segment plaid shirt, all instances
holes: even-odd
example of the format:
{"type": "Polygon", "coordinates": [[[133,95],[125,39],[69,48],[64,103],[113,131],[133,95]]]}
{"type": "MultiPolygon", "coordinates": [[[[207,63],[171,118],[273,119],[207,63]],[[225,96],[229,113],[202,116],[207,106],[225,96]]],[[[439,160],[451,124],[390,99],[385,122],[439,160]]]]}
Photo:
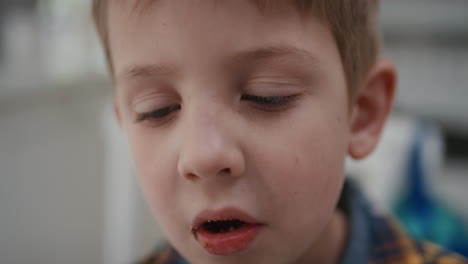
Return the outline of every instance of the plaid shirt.
{"type": "MultiPolygon", "coordinates": [[[[379,264],[468,264],[468,260],[460,256],[443,249],[431,243],[415,241],[407,235],[396,221],[390,217],[383,216],[375,212],[372,207],[362,194],[356,184],[352,180],[347,180],[344,186],[340,201],[338,207],[346,213],[348,217],[350,226],[347,245],[341,259],[340,264],[358,264],[362,263],[379,264]]],[[[189,264],[173,249],[168,247],[162,250],[158,250],[157,253],[139,262],[139,264],[189,264]]]]}

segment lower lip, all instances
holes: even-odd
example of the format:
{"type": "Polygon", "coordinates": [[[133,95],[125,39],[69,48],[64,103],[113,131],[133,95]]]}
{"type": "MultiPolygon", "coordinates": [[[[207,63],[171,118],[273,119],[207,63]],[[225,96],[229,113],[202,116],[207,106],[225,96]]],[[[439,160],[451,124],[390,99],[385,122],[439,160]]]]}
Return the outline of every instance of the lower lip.
{"type": "Polygon", "coordinates": [[[261,225],[250,224],[244,226],[240,228],[229,232],[223,233],[212,233],[202,229],[197,232],[196,238],[201,245],[210,253],[214,255],[228,255],[232,254],[237,253],[246,249],[254,240],[257,237],[261,227],[261,225]]]}

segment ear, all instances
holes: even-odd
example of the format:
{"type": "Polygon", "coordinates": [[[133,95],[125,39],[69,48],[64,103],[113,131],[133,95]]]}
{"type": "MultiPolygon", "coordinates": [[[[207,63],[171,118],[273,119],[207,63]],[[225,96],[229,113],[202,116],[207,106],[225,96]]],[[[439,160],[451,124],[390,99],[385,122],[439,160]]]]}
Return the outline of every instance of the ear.
{"type": "Polygon", "coordinates": [[[354,159],[362,159],[371,153],[375,148],[378,142],[385,123],[392,109],[396,88],[396,70],[394,65],[390,60],[382,59],[377,61],[370,71],[363,83],[356,92],[354,96],[354,102],[351,109],[351,132],[348,153],[354,159]]]}
{"type": "Polygon", "coordinates": [[[122,127],[122,120],[119,106],[117,100],[118,100],[116,95],[114,94],[112,98],[112,105],[114,117],[118,124],[121,129],[122,127]]]}

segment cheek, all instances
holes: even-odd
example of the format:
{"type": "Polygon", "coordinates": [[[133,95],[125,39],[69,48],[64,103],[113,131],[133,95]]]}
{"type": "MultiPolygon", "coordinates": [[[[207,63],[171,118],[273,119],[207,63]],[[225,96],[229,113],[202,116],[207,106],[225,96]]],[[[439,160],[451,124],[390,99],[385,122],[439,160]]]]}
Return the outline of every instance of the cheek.
{"type": "Polygon", "coordinates": [[[282,187],[277,189],[276,193],[285,193],[284,201],[296,206],[303,206],[311,208],[318,212],[321,206],[329,206],[328,202],[333,203],[339,194],[339,187],[343,179],[344,161],[346,150],[346,136],[327,129],[315,129],[302,137],[297,136],[289,140],[287,148],[282,150],[280,160],[275,171],[279,172],[276,178],[278,182],[273,186],[282,187]]]}
{"type": "MultiPolygon", "coordinates": [[[[315,206],[314,211],[318,213],[323,206],[325,210],[335,202],[339,193],[344,171],[344,162],[346,154],[348,137],[346,130],[346,126],[343,120],[342,111],[336,112],[327,111],[328,115],[324,114],[316,116],[316,121],[308,125],[304,125],[303,130],[308,132],[303,133],[302,138],[298,138],[295,144],[297,148],[302,150],[300,154],[297,158],[297,173],[294,179],[297,183],[298,192],[304,200],[305,206],[308,204],[315,206]]],[[[299,200],[297,204],[301,204],[299,200]]]]}
{"type": "Polygon", "coordinates": [[[174,162],[171,162],[171,154],[166,144],[157,138],[157,136],[149,134],[139,129],[134,129],[127,132],[130,147],[139,183],[148,204],[153,214],[160,220],[158,216],[158,212],[167,211],[164,207],[174,207],[172,203],[176,201],[172,198],[176,193],[176,186],[178,178],[175,174],[174,162]]]}
{"type": "Polygon", "coordinates": [[[308,236],[312,237],[325,225],[335,208],[336,203],[339,196],[344,176],[344,161],[346,153],[348,136],[346,128],[346,112],[342,110],[336,110],[325,106],[320,109],[302,109],[306,114],[292,121],[292,123],[281,128],[282,133],[277,135],[274,139],[267,139],[271,142],[280,142],[264,153],[272,153],[268,156],[263,155],[263,162],[267,171],[264,177],[268,184],[271,192],[266,200],[274,201],[275,206],[282,209],[272,213],[285,233],[293,233],[299,236],[308,236]],[[291,219],[295,219],[295,225],[290,225],[291,219]],[[309,228],[315,225],[315,229],[309,228]]]}
{"type": "Polygon", "coordinates": [[[178,177],[173,154],[174,145],[166,140],[162,141],[160,137],[151,133],[146,133],[140,129],[136,129],[127,133],[139,183],[147,204],[158,224],[168,240],[172,242],[187,239],[186,236],[190,232],[180,232],[182,226],[187,226],[183,221],[183,212],[180,211],[180,197],[177,186],[180,182],[178,177]]]}

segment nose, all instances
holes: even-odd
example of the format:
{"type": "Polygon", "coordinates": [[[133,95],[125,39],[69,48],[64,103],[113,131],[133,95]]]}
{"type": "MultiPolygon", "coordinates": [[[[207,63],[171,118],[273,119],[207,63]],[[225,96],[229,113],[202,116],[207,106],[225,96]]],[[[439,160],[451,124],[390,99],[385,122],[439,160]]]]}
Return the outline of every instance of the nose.
{"type": "Polygon", "coordinates": [[[210,114],[192,118],[188,123],[189,125],[184,127],[182,143],[178,163],[178,171],[180,175],[189,180],[214,179],[239,177],[245,171],[245,160],[240,145],[232,131],[226,125],[226,118],[223,118],[222,114],[210,114]]]}

